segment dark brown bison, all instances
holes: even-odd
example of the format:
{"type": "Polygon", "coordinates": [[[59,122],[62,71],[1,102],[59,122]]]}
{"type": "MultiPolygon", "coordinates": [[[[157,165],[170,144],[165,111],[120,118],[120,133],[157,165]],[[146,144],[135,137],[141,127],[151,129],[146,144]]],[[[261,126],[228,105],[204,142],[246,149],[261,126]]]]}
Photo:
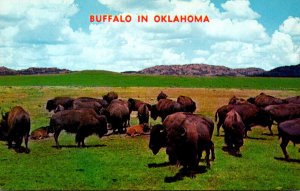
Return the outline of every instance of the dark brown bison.
{"type": "Polygon", "coordinates": [[[254,98],[249,98],[247,101],[258,106],[259,107],[265,107],[269,105],[274,105],[286,103],[287,102],[279,98],[276,98],[270,95],[268,95],[264,93],[260,93],[259,95],[254,98]]]}
{"type": "Polygon", "coordinates": [[[280,105],[271,105],[266,107],[265,110],[267,112],[271,115],[272,119],[273,120],[277,122],[278,124],[285,121],[292,119],[299,118],[300,116],[300,104],[282,104],[280,105]]]}
{"type": "Polygon", "coordinates": [[[24,150],[28,153],[29,152],[28,145],[28,141],[30,129],[30,117],[28,113],[21,107],[20,106],[16,106],[2,116],[2,119],[0,123],[0,127],[5,134],[5,139],[7,140],[8,144],[8,148],[12,148],[12,142],[15,142],[15,147],[16,151],[20,151],[22,142],[24,137],[25,146],[26,150],[24,150]]]}
{"type": "Polygon", "coordinates": [[[170,163],[174,163],[181,164],[185,167],[191,168],[195,168],[198,164],[202,154],[202,150],[206,150],[206,163],[210,167],[209,158],[210,151],[212,151],[212,159],[215,159],[214,152],[214,148],[213,144],[211,140],[212,135],[214,126],[213,122],[209,119],[205,117],[196,115],[189,113],[178,112],[170,115],[164,120],[163,125],[159,125],[153,126],[150,133],[150,137],[149,148],[152,150],[153,154],[157,154],[161,147],[167,147],[166,151],[169,156],[170,163]]]}
{"type": "Polygon", "coordinates": [[[300,104],[300,96],[294,96],[296,97],[290,97],[283,100],[288,103],[300,104]]]}
{"type": "Polygon", "coordinates": [[[82,102],[98,102],[101,106],[102,107],[106,108],[108,106],[108,102],[106,100],[102,99],[93,98],[89,97],[80,97],[75,99],[78,100],[82,102]]]}
{"type": "Polygon", "coordinates": [[[92,109],[97,113],[99,114],[102,107],[102,106],[99,102],[91,100],[89,101],[82,101],[78,99],[75,99],[73,102],[73,109],[92,109]]]}
{"type": "Polygon", "coordinates": [[[151,111],[151,119],[152,117],[155,121],[157,118],[157,117],[161,117],[162,121],[169,115],[176,112],[180,112],[181,110],[181,105],[179,103],[169,99],[160,99],[157,104],[153,105],[152,104],[151,111]]]}
{"type": "Polygon", "coordinates": [[[35,130],[31,132],[30,137],[30,139],[37,140],[39,140],[44,139],[49,137],[48,127],[41,127],[37,129],[35,129],[35,130]]]}
{"type": "Polygon", "coordinates": [[[118,94],[115,92],[111,91],[111,92],[106,93],[108,94],[103,95],[103,99],[106,101],[107,101],[108,104],[110,104],[112,100],[117,99],[118,99],[118,94]]]}
{"type": "Polygon", "coordinates": [[[240,155],[240,147],[243,146],[243,140],[245,127],[241,117],[240,116],[233,108],[232,110],[227,113],[226,116],[223,126],[225,134],[224,138],[225,142],[225,143],[228,147],[229,151],[233,151],[236,155],[240,155]]]}
{"type": "Polygon", "coordinates": [[[47,101],[46,109],[50,112],[53,110],[57,110],[56,109],[60,104],[65,110],[69,109],[72,109],[73,105],[73,103],[74,99],[69,97],[54,97],[56,98],[47,101]]]}
{"type": "Polygon", "coordinates": [[[138,109],[138,114],[139,124],[149,123],[149,110],[147,105],[146,104],[142,104],[138,109]]]}
{"type": "Polygon", "coordinates": [[[142,101],[137,99],[129,98],[128,101],[129,102],[131,106],[131,110],[134,111],[138,111],[138,110],[140,106],[146,104],[146,105],[150,111],[151,107],[151,105],[142,101]]]}
{"type": "Polygon", "coordinates": [[[177,98],[177,102],[181,105],[181,111],[186,112],[191,112],[191,113],[195,112],[196,108],[196,104],[190,97],[184,96],[180,96],[177,98]]]}
{"type": "Polygon", "coordinates": [[[290,159],[288,154],[286,150],[287,144],[288,146],[289,141],[291,141],[295,144],[300,144],[300,118],[298,118],[296,119],[290,120],[283,122],[278,125],[278,130],[279,136],[282,140],[280,145],[285,156],[286,160],[288,160],[290,159]]]}
{"type": "Polygon", "coordinates": [[[129,127],[128,129],[127,127],[126,134],[128,135],[132,137],[133,137],[145,134],[150,130],[149,125],[146,123],[142,124],[141,124],[129,127]]]}
{"type": "Polygon", "coordinates": [[[75,133],[76,135],[75,142],[77,143],[78,147],[82,146],[83,147],[85,146],[84,141],[85,138],[93,134],[97,134],[100,137],[107,133],[107,122],[106,117],[102,115],[98,115],[94,110],[90,109],[82,109],[78,110],[66,110],[59,112],[55,113],[50,120],[50,126],[49,128],[53,129],[54,133],[54,137],[56,144],[57,148],[61,148],[58,142],[58,138],[61,131],[64,130],[69,133],[75,133]]]}
{"type": "Polygon", "coordinates": [[[157,99],[158,102],[160,99],[166,99],[168,96],[162,91],[158,94],[157,99]]]}
{"type": "Polygon", "coordinates": [[[248,101],[242,98],[238,98],[235,96],[233,96],[229,101],[228,105],[229,104],[243,104],[248,103],[248,101]]]}
{"type": "Polygon", "coordinates": [[[264,127],[268,127],[270,131],[271,135],[273,135],[272,129],[271,129],[273,122],[270,115],[267,112],[253,104],[239,104],[235,105],[225,105],[221,107],[216,111],[215,116],[215,120],[216,122],[219,115],[219,120],[217,126],[217,135],[219,135],[219,131],[220,127],[224,124],[224,121],[228,112],[233,109],[240,115],[245,126],[245,137],[247,137],[247,131],[249,131],[253,126],[260,125],[264,127]]]}
{"type": "Polygon", "coordinates": [[[116,130],[118,130],[118,133],[123,133],[127,126],[129,126],[130,116],[129,103],[126,101],[115,99],[110,104],[106,109],[102,111],[102,115],[103,113],[107,118],[108,122],[110,123],[114,133],[116,133],[116,130]]]}

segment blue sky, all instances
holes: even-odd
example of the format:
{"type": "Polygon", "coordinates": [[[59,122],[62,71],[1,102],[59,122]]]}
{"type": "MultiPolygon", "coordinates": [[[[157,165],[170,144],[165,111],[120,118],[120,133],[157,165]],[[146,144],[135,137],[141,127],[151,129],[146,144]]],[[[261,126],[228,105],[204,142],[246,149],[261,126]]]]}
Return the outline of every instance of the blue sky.
{"type": "Polygon", "coordinates": [[[19,69],[30,67],[56,67],[74,70],[95,69],[117,71],[139,70],[156,65],[200,63],[215,65],[222,65],[233,68],[250,67],[258,67],[268,70],[279,66],[300,64],[300,0],[174,0],[129,0],[125,1],[109,0],[54,0],[50,1],[42,0],[0,0],[0,66],[5,66],[10,68],[19,69]],[[130,23],[89,23],[89,14],[131,14],[134,19],[136,14],[148,14],[151,22],[145,23],[138,23],[134,20],[130,23]],[[154,14],[180,15],[185,14],[209,15],[210,23],[154,23],[151,19],[154,14]]]}

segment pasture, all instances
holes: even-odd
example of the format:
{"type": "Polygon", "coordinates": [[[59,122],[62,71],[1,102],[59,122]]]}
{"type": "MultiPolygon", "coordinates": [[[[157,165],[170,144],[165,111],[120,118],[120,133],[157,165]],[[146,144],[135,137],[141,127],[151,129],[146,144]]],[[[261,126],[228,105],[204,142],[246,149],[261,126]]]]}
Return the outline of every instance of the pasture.
{"type": "MultiPolygon", "coordinates": [[[[241,149],[242,157],[235,157],[222,150],[224,143],[224,137],[212,136],[215,145],[216,159],[211,164],[211,169],[205,169],[204,161],[199,163],[199,171],[194,179],[187,177],[179,178],[178,174],[183,167],[171,166],[167,164],[168,158],[163,148],[156,156],[148,149],[149,136],[143,136],[131,138],[124,135],[113,135],[104,137],[100,139],[96,136],[91,136],[86,139],[87,148],[76,148],[73,134],[62,133],[59,138],[62,149],[59,150],[53,147],[54,143],[53,137],[39,141],[29,141],[30,154],[16,153],[12,150],[8,150],[5,142],[0,142],[0,190],[46,190],[50,189],[79,190],[123,189],[190,190],[210,189],[215,190],[235,189],[242,190],[262,189],[273,190],[290,189],[294,190],[300,188],[300,155],[298,151],[299,146],[290,143],[287,149],[292,159],[291,163],[284,161],[277,134],[277,126],[273,125],[274,136],[269,136],[269,131],[261,127],[254,127],[248,134],[250,138],[246,139],[244,145],[241,149]]],[[[168,94],[170,98],[175,100],[179,95],[186,95],[194,99],[197,105],[197,112],[214,119],[214,113],[217,108],[227,103],[233,95],[244,98],[257,95],[262,92],[281,98],[300,95],[298,79],[288,79],[278,80],[278,86],[273,85],[273,91],[269,83],[276,83],[268,79],[258,80],[248,88],[246,83],[241,80],[242,89],[224,86],[226,78],[222,78],[223,88],[216,87],[216,82],[212,88],[199,88],[195,85],[191,88],[171,87],[173,88],[148,87],[99,87],[82,80],[80,86],[72,86],[74,82],[65,81],[69,86],[58,86],[61,82],[58,77],[56,82],[47,81],[54,86],[39,86],[42,81],[35,81],[25,82],[20,80],[10,81],[5,77],[1,77],[0,98],[0,112],[8,111],[12,106],[21,105],[30,113],[32,122],[31,130],[48,125],[50,115],[45,108],[46,101],[56,96],[65,96],[78,97],[82,96],[99,97],[109,91],[116,91],[120,98],[126,99],[130,97],[139,99],[154,104],[158,93],[162,90],[168,94]],[[284,80],[293,80],[292,84],[284,80]]],[[[136,113],[132,113],[131,124],[137,124],[136,113]]],[[[151,124],[160,123],[160,118],[156,121],[151,120],[151,124]]],[[[156,79],[157,84],[162,79],[156,79]]],[[[135,82],[135,86],[141,82],[135,82]]],[[[46,75],[41,78],[48,78],[46,75]]]]}

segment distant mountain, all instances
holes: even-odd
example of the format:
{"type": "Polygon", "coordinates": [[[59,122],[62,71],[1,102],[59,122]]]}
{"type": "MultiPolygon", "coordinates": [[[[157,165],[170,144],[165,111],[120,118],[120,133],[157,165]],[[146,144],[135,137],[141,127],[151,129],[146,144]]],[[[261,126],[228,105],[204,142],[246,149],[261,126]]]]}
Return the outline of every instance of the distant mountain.
{"type": "Polygon", "coordinates": [[[265,72],[263,69],[257,68],[247,68],[233,69],[223,66],[219,66],[203,64],[189,64],[185,65],[161,65],[148,68],[142,70],[137,72],[130,71],[128,72],[123,72],[126,73],[148,74],[161,75],[180,75],[199,76],[248,76],[257,75],[261,74],[265,72]]]}
{"type": "Polygon", "coordinates": [[[31,67],[27,69],[17,70],[10,69],[5,67],[0,67],[0,75],[29,75],[46,74],[56,74],[69,73],[72,71],[65,69],[60,69],[53,67],[55,68],[39,68],[31,67]]]}
{"type": "Polygon", "coordinates": [[[287,66],[285,66],[279,67],[263,73],[257,76],[275,77],[300,77],[300,64],[297,65],[287,66]]]}

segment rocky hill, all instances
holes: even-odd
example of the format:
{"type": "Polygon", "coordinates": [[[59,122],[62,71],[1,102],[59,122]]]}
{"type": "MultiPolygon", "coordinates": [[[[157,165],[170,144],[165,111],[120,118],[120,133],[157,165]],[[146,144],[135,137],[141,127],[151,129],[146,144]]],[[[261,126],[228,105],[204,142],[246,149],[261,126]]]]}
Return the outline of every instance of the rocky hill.
{"type": "Polygon", "coordinates": [[[0,66],[0,75],[29,75],[46,74],[59,74],[72,72],[70,70],[54,68],[38,68],[32,67],[27,69],[17,70],[10,69],[2,66],[1,68],[0,66]]]}
{"type": "Polygon", "coordinates": [[[159,75],[180,75],[199,76],[248,76],[257,75],[261,74],[265,72],[263,69],[257,68],[249,68],[233,69],[223,66],[218,66],[203,64],[190,64],[186,65],[161,65],[148,68],[142,70],[137,72],[124,72],[127,73],[150,74],[159,75]]]}
{"type": "Polygon", "coordinates": [[[257,76],[275,77],[300,77],[300,64],[292,66],[285,66],[279,67],[263,73],[257,76]]]}

